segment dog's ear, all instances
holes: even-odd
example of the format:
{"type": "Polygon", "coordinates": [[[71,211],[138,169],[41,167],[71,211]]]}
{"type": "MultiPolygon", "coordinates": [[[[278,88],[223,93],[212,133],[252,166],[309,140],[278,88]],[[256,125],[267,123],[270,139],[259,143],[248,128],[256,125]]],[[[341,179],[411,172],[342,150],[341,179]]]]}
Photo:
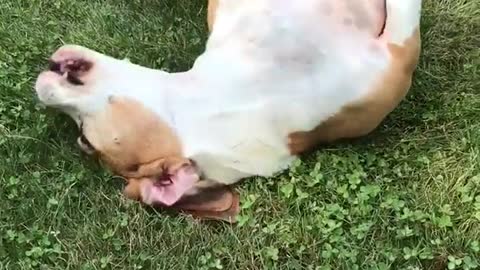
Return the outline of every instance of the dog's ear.
{"type": "Polygon", "coordinates": [[[204,219],[221,220],[232,223],[237,222],[237,217],[240,211],[239,194],[229,187],[224,185],[218,185],[214,186],[202,187],[196,186],[193,194],[189,194],[181,198],[173,207],[190,214],[197,218],[204,219]]]}
{"type": "Polygon", "coordinates": [[[170,206],[177,202],[186,192],[193,188],[195,184],[199,181],[200,177],[199,173],[195,165],[188,159],[172,157],[157,160],[150,163],[139,166],[134,173],[126,173],[127,177],[129,176],[128,184],[125,188],[124,193],[128,198],[139,200],[146,204],[152,205],[158,204],[166,206],[170,206]]]}

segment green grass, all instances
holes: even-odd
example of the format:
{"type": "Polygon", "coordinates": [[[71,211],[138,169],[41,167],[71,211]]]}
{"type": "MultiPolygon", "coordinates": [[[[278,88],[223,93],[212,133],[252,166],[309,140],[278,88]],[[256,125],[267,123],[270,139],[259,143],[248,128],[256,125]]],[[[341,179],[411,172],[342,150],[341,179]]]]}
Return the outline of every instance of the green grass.
{"type": "Polygon", "coordinates": [[[206,1],[194,0],[1,0],[0,5],[0,269],[221,269],[360,269],[475,269],[480,263],[480,3],[473,0],[425,0],[422,25],[423,53],[412,89],[407,98],[373,135],[354,142],[334,144],[303,158],[295,167],[274,179],[253,179],[240,185],[243,208],[239,224],[232,226],[220,223],[196,222],[185,216],[168,215],[144,208],[121,197],[121,181],[106,172],[94,161],[83,155],[75,144],[77,130],[70,118],[37,107],[32,86],[36,76],[45,66],[47,57],[63,43],[81,44],[117,57],[127,57],[136,63],[172,71],[187,70],[203,49],[206,36],[206,1]]]}

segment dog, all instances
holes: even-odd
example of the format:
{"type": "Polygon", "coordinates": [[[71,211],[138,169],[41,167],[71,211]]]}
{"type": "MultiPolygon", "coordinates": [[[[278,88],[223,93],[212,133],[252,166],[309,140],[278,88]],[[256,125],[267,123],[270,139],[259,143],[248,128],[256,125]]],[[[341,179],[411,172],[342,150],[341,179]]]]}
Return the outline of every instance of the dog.
{"type": "Polygon", "coordinates": [[[238,194],[228,187],[250,176],[271,176],[287,168],[297,156],[323,143],[364,136],[374,130],[390,112],[395,109],[408,92],[420,54],[421,41],[419,27],[421,16],[421,0],[210,0],[207,21],[210,32],[205,51],[196,59],[192,68],[186,72],[168,73],[114,58],[78,45],[64,45],[51,56],[49,68],[38,76],[35,87],[39,100],[47,106],[56,108],[71,116],[80,128],[79,146],[86,152],[97,155],[113,172],[126,178],[125,195],[149,205],[172,207],[198,216],[234,222],[239,211],[238,194]]]}

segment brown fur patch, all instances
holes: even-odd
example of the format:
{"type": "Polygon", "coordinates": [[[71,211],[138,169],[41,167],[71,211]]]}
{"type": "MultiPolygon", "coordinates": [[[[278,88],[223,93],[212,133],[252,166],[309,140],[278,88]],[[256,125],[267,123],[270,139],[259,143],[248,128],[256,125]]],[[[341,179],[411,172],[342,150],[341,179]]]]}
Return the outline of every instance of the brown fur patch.
{"type": "Polygon", "coordinates": [[[83,131],[85,136],[97,151],[103,161],[115,172],[125,176],[125,173],[131,171],[132,168],[143,169],[142,165],[150,164],[164,160],[173,163],[182,160],[182,150],[180,142],[174,131],[153,112],[144,107],[142,104],[134,100],[122,97],[112,97],[104,110],[91,116],[84,117],[83,121],[83,131]]]}
{"type": "Polygon", "coordinates": [[[369,96],[357,102],[348,105],[342,108],[340,112],[321,124],[311,131],[301,131],[289,134],[289,146],[291,154],[298,154],[310,150],[320,143],[328,143],[341,139],[354,138],[366,135],[376,128],[390,112],[394,110],[405,96],[410,88],[413,74],[416,68],[420,53],[421,42],[419,29],[405,42],[404,46],[389,44],[388,48],[392,57],[392,60],[389,67],[383,76],[373,87],[369,92],[369,96]]]}
{"type": "Polygon", "coordinates": [[[218,5],[218,0],[209,0],[208,3],[208,8],[207,13],[208,11],[207,18],[208,28],[210,32],[213,30],[214,20],[215,22],[216,13],[218,5]]]}
{"type": "MultiPolygon", "coordinates": [[[[124,193],[127,198],[135,200],[142,201],[141,192],[141,185],[147,181],[157,181],[156,176],[164,173],[173,174],[183,166],[196,166],[191,161],[183,157],[180,141],[172,129],[155,114],[136,101],[128,98],[114,96],[109,98],[108,106],[102,111],[94,115],[84,118],[83,127],[84,134],[98,153],[101,159],[116,173],[128,178],[124,193]]],[[[197,193],[193,195],[188,195],[181,199],[173,208],[190,214],[198,218],[223,220],[234,223],[239,210],[239,204],[238,195],[227,187],[215,187],[214,182],[204,180],[197,183],[195,189],[197,193]]]]}

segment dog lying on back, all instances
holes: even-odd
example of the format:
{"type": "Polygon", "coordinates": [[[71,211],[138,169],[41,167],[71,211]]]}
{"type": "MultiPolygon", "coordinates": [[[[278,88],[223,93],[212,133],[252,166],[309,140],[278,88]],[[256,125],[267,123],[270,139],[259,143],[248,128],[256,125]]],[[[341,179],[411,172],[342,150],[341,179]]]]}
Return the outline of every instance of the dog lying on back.
{"type": "Polygon", "coordinates": [[[192,68],[187,72],[169,73],[144,67],[75,45],[65,45],[52,55],[49,70],[39,74],[35,88],[39,99],[48,106],[55,107],[71,116],[80,128],[79,146],[88,153],[96,154],[116,173],[128,179],[124,194],[150,205],[170,206],[200,216],[233,221],[238,211],[238,195],[230,190],[229,186],[247,177],[257,175],[268,177],[289,167],[295,156],[312,149],[319,144],[369,134],[396,107],[408,92],[420,52],[420,38],[419,29],[421,0],[256,0],[209,0],[208,23],[211,32],[204,53],[197,58],[192,68]]]}

